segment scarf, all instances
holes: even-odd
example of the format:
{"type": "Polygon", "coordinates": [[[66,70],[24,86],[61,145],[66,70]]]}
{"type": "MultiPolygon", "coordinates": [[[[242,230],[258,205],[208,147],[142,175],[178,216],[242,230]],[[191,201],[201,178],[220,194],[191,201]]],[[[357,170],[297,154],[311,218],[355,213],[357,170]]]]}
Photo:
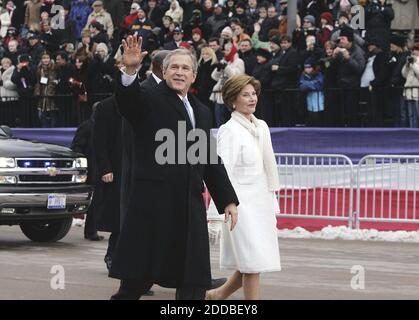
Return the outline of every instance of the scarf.
{"type": "Polygon", "coordinates": [[[228,62],[233,62],[235,56],[238,51],[236,45],[235,47],[234,43],[229,53],[224,55],[224,59],[228,62]]]}
{"type": "Polygon", "coordinates": [[[231,117],[251,133],[258,141],[258,146],[261,152],[263,160],[264,168],[267,176],[267,180],[268,186],[269,191],[275,191],[279,190],[279,182],[278,169],[271,142],[270,137],[269,131],[264,130],[264,126],[263,122],[259,120],[252,114],[251,117],[251,122],[243,115],[237,111],[231,113],[231,117]]]}

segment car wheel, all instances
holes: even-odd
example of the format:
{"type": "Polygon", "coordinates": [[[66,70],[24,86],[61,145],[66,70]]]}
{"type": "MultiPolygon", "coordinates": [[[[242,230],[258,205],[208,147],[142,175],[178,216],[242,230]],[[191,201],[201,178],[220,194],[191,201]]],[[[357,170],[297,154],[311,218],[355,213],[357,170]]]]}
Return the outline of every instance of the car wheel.
{"type": "Polygon", "coordinates": [[[70,229],[72,225],[73,217],[63,219],[40,222],[29,222],[21,223],[20,227],[22,231],[30,240],[38,242],[55,242],[60,240],[66,236],[70,229]]]}

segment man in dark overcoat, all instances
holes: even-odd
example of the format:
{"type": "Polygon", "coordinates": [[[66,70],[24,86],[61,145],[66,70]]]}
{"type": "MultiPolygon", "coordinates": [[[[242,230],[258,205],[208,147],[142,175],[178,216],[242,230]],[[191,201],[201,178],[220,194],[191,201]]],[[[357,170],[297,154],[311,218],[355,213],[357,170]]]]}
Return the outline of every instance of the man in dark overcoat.
{"type": "Polygon", "coordinates": [[[142,88],[136,79],[138,69],[146,53],[141,51],[141,39],[130,36],[123,43],[124,51],[123,60],[126,67],[122,74],[118,75],[115,96],[120,113],[131,123],[134,133],[134,160],[133,171],[134,181],[129,204],[110,272],[110,277],[122,279],[120,289],[112,298],[117,299],[138,299],[154,284],[170,288],[176,288],[176,299],[204,299],[206,290],[211,284],[211,278],[208,235],[206,211],[202,195],[204,181],[209,190],[220,214],[225,213],[226,220],[231,220],[231,230],[237,222],[237,210],[238,200],[224,167],[218,157],[211,154],[210,142],[212,122],[210,110],[187,92],[196,77],[197,67],[196,58],[188,51],[183,49],[175,50],[168,54],[163,63],[164,81],[150,89],[142,88]],[[198,152],[200,161],[195,162],[196,158],[187,155],[188,147],[200,143],[205,145],[205,149],[200,148],[198,152]],[[168,143],[166,164],[158,155],[163,143],[160,136],[167,134],[168,143]],[[186,134],[205,133],[204,141],[196,137],[187,139],[186,134]]]}
{"type": "Polygon", "coordinates": [[[97,222],[97,227],[99,231],[108,232],[112,233],[110,234],[107,252],[104,259],[108,270],[111,266],[113,253],[119,236],[120,228],[120,192],[122,147],[121,136],[121,116],[116,107],[116,103],[114,95],[99,102],[95,115],[93,134],[93,142],[95,165],[97,172],[95,184],[95,211],[97,222]]]}

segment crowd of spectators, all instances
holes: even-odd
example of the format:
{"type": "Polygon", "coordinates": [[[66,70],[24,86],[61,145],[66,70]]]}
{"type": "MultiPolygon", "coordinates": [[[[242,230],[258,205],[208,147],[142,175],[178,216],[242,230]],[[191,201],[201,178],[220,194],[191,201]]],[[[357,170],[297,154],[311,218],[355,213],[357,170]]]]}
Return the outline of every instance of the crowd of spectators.
{"type": "Polygon", "coordinates": [[[0,0],[0,58],[1,62],[0,77],[1,108],[12,103],[27,108],[35,108],[39,125],[49,127],[66,124],[57,122],[60,113],[67,112],[71,101],[82,107],[82,119],[89,116],[88,106],[113,92],[115,74],[122,63],[120,41],[129,34],[142,36],[144,49],[150,52],[139,73],[142,81],[149,73],[150,57],[160,49],[170,50],[182,47],[195,53],[199,62],[198,74],[192,91],[213,110],[215,125],[219,126],[227,120],[229,115],[221,96],[221,87],[230,76],[244,73],[252,75],[263,84],[256,115],[272,126],[378,126],[419,127],[419,42],[415,42],[419,28],[418,0],[297,0],[296,28],[288,35],[287,0],[218,0],[133,0],[46,0],[12,1],[0,0]],[[18,104],[22,100],[34,98],[36,103],[18,104]]]}

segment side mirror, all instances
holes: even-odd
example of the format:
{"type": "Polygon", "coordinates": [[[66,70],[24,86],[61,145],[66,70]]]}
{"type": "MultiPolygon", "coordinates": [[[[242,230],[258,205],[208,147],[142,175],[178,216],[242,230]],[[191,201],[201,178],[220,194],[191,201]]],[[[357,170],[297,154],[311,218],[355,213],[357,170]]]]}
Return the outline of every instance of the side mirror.
{"type": "Polygon", "coordinates": [[[13,134],[12,131],[9,126],[5,125],[1,125],[0,127],[6,135],[10,138],[12,138],[13,134]]]}

